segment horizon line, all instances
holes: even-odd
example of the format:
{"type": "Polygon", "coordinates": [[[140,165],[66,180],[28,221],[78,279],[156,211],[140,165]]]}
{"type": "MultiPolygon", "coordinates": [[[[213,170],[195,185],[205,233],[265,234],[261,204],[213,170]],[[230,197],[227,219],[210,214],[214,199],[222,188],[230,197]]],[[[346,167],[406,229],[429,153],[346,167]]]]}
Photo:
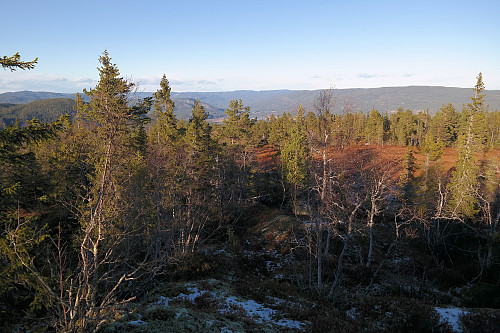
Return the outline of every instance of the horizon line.
{"type": "MultiPolygon", "coordinates": [[[[379,87],[357,88],[329,88],[307,89],[263,89],[259,90],[247,89],[225,90],[217,91],[197,91],[193,90],[189,91],[181,91],[171,90],[172,93],[219,93],[242,92],[258,92],[287,91],[291,92],[300,91],[316,91],[327,90],[332,89],[333,91],[350,90],[365,90],[374,89],[397,88],[413,88],[411,87],[420,88],[428,87],[437,88],[467,89],[473,89],[473,87],[463,87],[436,85],[406,85],[404,86],[383,86],[379,87]]],[[[22,92],[43,93],[66,94],[70,94],[83,93],[83,91],[69,92],[52,91],[38,90],[19,90],[13,91],[0,92],[0,94],[17,93],[22,92]]],[[[138,91],[138,93],[153,93],[156,91],[138,91]]],[[[485,89],[485,91],[496,91],[500,90],[500,89],[485,89]]]]}

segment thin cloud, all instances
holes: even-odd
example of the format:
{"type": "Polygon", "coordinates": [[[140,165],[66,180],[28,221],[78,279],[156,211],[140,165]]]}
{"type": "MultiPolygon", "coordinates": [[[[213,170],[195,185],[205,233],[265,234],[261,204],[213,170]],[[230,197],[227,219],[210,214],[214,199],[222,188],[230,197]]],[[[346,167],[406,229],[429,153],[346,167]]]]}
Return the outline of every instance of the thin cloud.
{"type": "Polygon", "coordinates": [[[198,80],[196,83],[196,84],[201,85],[215,85],[216,83],[216,82],[209,80],[198,80]]]}
{"type": "Polygon", "coordinates": [[[70,92],[78,91],[80,86],[93,82],[93,80],[85,78],[72,78],[63,76],[46,74],[47,73],[19,72],[14,72],[4,73],[0,72],[0,92],[15,91],[25,90],[38,91],[70,92]]]}
{"type": "Polygon", "coordinates": [[[71,81],[71,82],[76,83],[92,83],[96,81],[90,78],[80,77],[79,77],[77,78],[76,78],[72,80],[71,81]]]}
{"type": "Polygon", "coordinates": [[[185,80],[187,81],[179,80],[172,80],[171,83],[173,85],[187,85],[191,86],[204,85],[213,85],[217,84],[217,82],[210,80],[205,80],[201,79],[203,80],[185,80]]]}
{"type": "Polygon", "coordinates": [[[132,81],[137,83],[140,85],[155,85],[159,87],[161,81],[161,77],[157,76],[153,76],[149,77],[145,77],[136,79],[132,79],[132,81]]]}
{"type": "Polygon", "coordinates": [[[187,81],[173,80],[169,82],[173,85],[185,85],[190,84],[187,81]]]}
{"type": "Polygon", "coordinates": [[[380,77],[382,75],[377,74],[367,73],[360,73],[362,74],[358,74],[359,79],[360,78],[364,78],[367,79],[380,77]]]}
{"type": "Polygon", "coordinates": [[[67,82],[71,80],[66,77],[61,76],[57,76],[40,73],[9,73],[8,74],[0,73],[0,81],[4,83],[22,84],[26,83],[39,82],[47,83],[58,82],[67,82]]]}

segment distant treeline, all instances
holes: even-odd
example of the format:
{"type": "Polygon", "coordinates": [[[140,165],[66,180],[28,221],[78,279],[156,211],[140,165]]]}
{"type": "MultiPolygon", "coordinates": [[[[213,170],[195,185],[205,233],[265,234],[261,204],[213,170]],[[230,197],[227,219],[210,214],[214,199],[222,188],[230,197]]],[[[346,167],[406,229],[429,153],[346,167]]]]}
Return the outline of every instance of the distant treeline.
{"type": "MultiPolygon", "coordinates": [[[[445,104],[433,117],[427,112],[414,113],[410,110],[404,110],[400,108],[394,113],[387,113],[382,114],[378,111],[373,109],[367,114],[361,112],[353,113],[349,112],[339,115],[331,114],[327,106],[322,113],[322,117],[326,117],[330,133],[329,141],[335,146],[343,146],[365,144],[383,144],[420,146],[430,140],[438,141],[446,147],[455,147],[460,134],[467,128],[469,115],[466,105],[458,112],[452,104],[445,104]]],[[[500,112],[483,109],[476,114],[474,122],[474,130],[482,145],[487,148],[500,147],[500,112]]],[[[295,120],[291,113],[285,113],[280,116],[272,116],[264,120],[259,120],[257,128],[261,132],[255,134],[275,144],[281,137],[275,133],[290,128],[295,120]]],[[[313,112],[299,115],[305,119],[307,129],[313,129],[318,121],[317,115],[313,112]]]]}
{"type": "MultiPolygon", "coordinates": [[[[433,115],[428,112],[421,111],[416,113],[408,109],[399,108],[395,113],[382,113],[374,109],[367,113],[361,112],[344,112],[338,115],[331,112],[330,105],[325,105],[325,115],[330,118],[328,122],[332,129],[332,139],[335,145],[343,146],[357,144],[387,144],[420,146],[424,141],[426,136],[441,142],[447,147],[454,147],[459,134],[464,128],[467,122],[466,105],[457,111],[453,104],[449,103],[443,105],[439,111],[433,115]]],[[[13,124],[18,120],[22,126],[34,118],[44,123],[54,122],[61,116],[67,114],[72,118],[76,113],[74,100],[62,98],[37,100],[27,104],[0,103],[0,128],[13,124]]],[[[477,131],[484,145],[491,148],[500,146],[500,111],[486,108],[477,117],[477,131]]],[[[264,119],[258,121],[255,135],[267,140],[274,135],[270,134],[278,126],[289,127],[297,111],[284,113],[280,116],[271,115],[264,119]]],[[[183,119],[189,119],[190,115],[186,110],[191,109],[195,105],[195,100],[185,98],[174,100],[175,115],[183,119]]],[[[321,111],[316,104],[314,112],[308,112],[305,116],[310,126],[315,122],[315,116],[321,111]]],[[[211,106],[201,103],[211,118],[211,106]]],[[[154,122],[154,113],[149,113],[154,122]]],[[[334,94],[333,90],[327,93],[334,94]]],[[[220,112],[216,111],[218,117],[220,112]]]]}

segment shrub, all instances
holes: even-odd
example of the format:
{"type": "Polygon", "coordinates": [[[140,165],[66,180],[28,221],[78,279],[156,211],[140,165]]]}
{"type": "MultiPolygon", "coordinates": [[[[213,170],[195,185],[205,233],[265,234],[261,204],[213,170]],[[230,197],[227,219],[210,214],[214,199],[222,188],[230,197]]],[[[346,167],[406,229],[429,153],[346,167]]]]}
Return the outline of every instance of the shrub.
{"type": "Polygon", "coordinates": [[[492,284],[484,283],[479,283],[473,287],[467,292],[466,296],[465,305],[469,307],[484,307],[500,309],[500,286],[492,284]]]}
{"type": "Polygon", "coordinates": [[[160,306],[155,306],[146,310],[142,320],[147,321],[145,322],[156,320],[163,321],[167,321],[173,319],[176,315],[175,311],[172,309],[168,307],[160,306]]]}
{"type": "Polygon", "coordinates": [[[464,276],[461,272],[448,268],[445,267],[441,268],[434,268],[428,271],[428,278],[436,282],[441,288],[448,289],[452,287],[458,287],[463,285],[467,282],[464,276]]]}
{"type": "Polygon", "coordinates": [[[482,313],[478,313],[463,315],[461,318],[462,323],[464,328],[464,332],[485,333],[491,333],[500,332],[500,312],[492,313],[488,313],[484,312],[482,313]]]}

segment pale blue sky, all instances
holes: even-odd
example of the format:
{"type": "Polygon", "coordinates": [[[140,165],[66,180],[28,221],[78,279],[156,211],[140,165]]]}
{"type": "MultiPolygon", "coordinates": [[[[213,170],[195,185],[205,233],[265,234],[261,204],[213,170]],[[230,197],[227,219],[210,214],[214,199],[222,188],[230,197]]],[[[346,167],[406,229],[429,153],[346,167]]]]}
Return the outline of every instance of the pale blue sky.
{"type": "Polygon", "coordinates": [[[138,82],[142,91],[157,90],[161,76],[165,73],[174,91],[207,91],[287,89],[356,88],[419,85],[436,85],[456,87],[473,87],[477,73],[482,72],[487,89],[500,89],[500,2],[496,0],[478,2],[466,1],[356,1],[271,1],[189,1],[103,1],[18,1],[3,3],[0,7],[1,55],[11,55],[18,51],[26,61],[38,57],[39,63],[34,70],[13,72],[0,70],[0,92],[26,90],[64,92],[74,92],[96,86],[98,58],[106,48],[123,76],[138,82]]]}

